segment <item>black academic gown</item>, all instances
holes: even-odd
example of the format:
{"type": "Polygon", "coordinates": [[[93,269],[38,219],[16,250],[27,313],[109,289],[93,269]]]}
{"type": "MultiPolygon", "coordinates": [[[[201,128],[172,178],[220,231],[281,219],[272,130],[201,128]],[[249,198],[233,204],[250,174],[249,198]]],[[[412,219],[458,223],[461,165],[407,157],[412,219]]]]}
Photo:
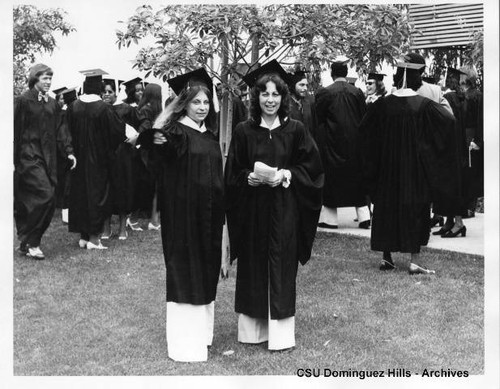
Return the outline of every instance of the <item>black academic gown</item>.
{"type": "Polygon", "coordinates": [[[70,177],[70,169],[73,162],[67,158],[68,155],[73,153],[71,145],[71,136],[67,127],[66,111],[64,108],[61,112],[61,125],[58,132],[57,143],[58,148],[57,159],[57,175],[56,198],[56,207],[64,209],[67,209],[69,205],[70,177]]]}
{"type": "Polygon", "coordinates": [[[452,214],[460,202],[460,171],[455,144],[456,132],[454,127],[455,119],[446,109],[429,99],[419,96],[399,97],[391,95],[372,103],[360,127],[363,140],[364,169],[370,197],[374,205],[371,233],[371,250],[381,251],[419,253],[420,246],[428,244],[429,234],[430,202],[438,202],[443,205],[443,214],[452,214]]]}
{"type": "Polygon", "coordinates": [[[290,99],[290,118],[297,120],[303,123],[307,131],[315,138],[316,134],[316,129],[317,125],[314,104],[314,96],[306,96],[305,98],[298,100],[295,97],[290,99]]]}
{"type": "Polygon", "coordinates": [[[468,145],[472,139],[480,148],[479,150],[471,150],[470,155],[471,161],[471,165],[469,181],[469,190],[468,194],[469,200],[479,197],[484,196],[484,162],[483,119],[483,94],[473,87],[465,92],[464,111],[464,124],[467,136],[468,145]]]}
{"type": "MultiPolygon", "coordinates": [[[[149,150],[140,147],[136,151],[133,161],[135,182],[134,201],[134,210],[140,210],[145,212],[148,214],[151,212],[153,199],[156,191],[157,169],[155,160],[153,156],[149,154],[149,150]]],[[[149,105],[144,105],[138,112],[141,122],[139,128],[137,129],[139,133],[146,131],[150,131],[152,127],[157,115],[149,105]]]]}
{"type": "Polygon", "coordinates": [[[145,149],[152,150],[158,162],[159,179],[158,184],[158,206],[160,211],[162,243],[167,272],[166,283],[167,293],[167,301],[197,305],[205,305],[215,300],[221,262],[222,229],[224,222],[222,157],[219,144],[216,138],[210,131],[200,132],[186,125],[177,122],[169,124],[161,130],[167,138],[167,143],[160,146],[152,144],[154,128],[140,134],[138,141],[145,149]]]}
{"type": "MultiPolygon", "coordinates": [[[[114,156],[110,171],[112,195],[112,214],[128,214],[134,210],[134,199],[136,187],[137,177],[134,170],[134,160],[139,152],[135,147],[129,143],[125,142],[119,145],[114,156]]],[[[113,110],[123,122],[123,126],[127,124],[134,128],[137,132],[145,118],[139,114],[137,109],[125,103],[112,105],[113,110]]]]}
{"type": "Polygon", "coordinates": [[[288,118],[277,128],[270,131],[258,125],[251,119],[238,125],[233,135],[225,168],[226,200],[226,208],[232,261],[238,259],[235,308],[237,312],[256,318],[268,318],[268,295],[270,299],[270,313],[272,319],[283,319],[295,315],[296,288],[295,284],[298,262],[304,264],[309,260],[322,202],[321,195],[324,179],[320,156],[315,142],[300,122],[288,118]],[[252,187],[247,184],[248,174],[253,171],[255,161],[260,161],[277,168],[290,170],[292,175],[290,187],[286,188],[281,185],[273,188],[267,185],[252,187]]]}
{"type": "Polygon", "coordinates": [[[324,205],[333,208],[339,207],[354,206],[358,207],[366,205],[366,194],[363,189],[361,162],[359,151],[359,145],[360,141],[358,128],[366,109],[364,93],[358,88],[343,81],[338,81],[325,88],[320,89],[315,96],[316,104],[316,115],[318,123],[316,136],[316,140],[321,154],[325,172],[324,205]]]}
{"type": "MultiPolygon", "coordinates": [[[[14,110],[14,213],[19,241],[34,247],[39,246],[41,238],[51,221],[55,208],[55,188],[57,184],[57,144],[58,134],[61,129],[61,109],[54,99],[48,97],[48,102],[38,101],[38,92],[35,87],[15,99],[14,110]]],[[[72,152],[68,137],[60,137],[68,142],[63,149],[68,153],[72,152]]]]}
{"type": "Polygon", "coordinates": [[[433,212],[439,215],[460,216],[467,216],[467,199],[466,195],[469,187],[470,168],[468,165],[468,149],[467,138],[463,118],[463,97],[454,91],[451,91],[444,94],[444,98],[448,101],[455,117],[455,130],[456,134],[455,139],[455,145],[457,152],[458,161],[460,168],[460,183],[461,181],[460,192],[461,200],[455,212],[447,214],[443,213],[443,209],[450,208],[445,205],[438,202],[433,204],[433,212]]]}
{"type": "Polygon", "coordinates": [[[125,140],[125,129],[121,121],[109,105],[100,100],[87,103],[77,99],[67,110],[68,125],[71,133],[77,164],[76,168],[72,172],[70,194],[69,219],[69,231],[80,233],[84,235],[96,235],[102,232],[103,223],[111,214],[111,200],[110,177],[111,165],[117,146],[125,140]]]}

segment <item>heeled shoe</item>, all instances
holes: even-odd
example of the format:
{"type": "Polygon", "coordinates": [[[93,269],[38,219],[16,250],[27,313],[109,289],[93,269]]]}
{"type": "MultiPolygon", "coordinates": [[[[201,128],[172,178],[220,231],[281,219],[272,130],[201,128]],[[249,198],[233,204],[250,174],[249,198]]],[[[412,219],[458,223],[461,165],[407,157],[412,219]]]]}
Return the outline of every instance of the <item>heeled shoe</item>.
{"type": "Polygon", "coordinates": [[[413,263],[410,263],[410,266],[408,271],[410,275],[421,274],[435,274],[435,271],[420,266],[413,263]]]}
{"type": "Polygon", "coordinates": [[[444,225],[444,217],[440,216],[433,216],[430,220],[430,228],[432,228],[438,225],[441,227],[445,226],[444,225]]]}
{"type": "Polygon", "coordinates": [[[160,230],[161,226],[161,224],[158,224],[156,227],[153,223],[149,222],[148,225],[148,230],[160,230]]]}
{"type": "Polygon", "coordinates": [[[332,229],[338,229],[338,225],[334,225],[323,222],[319,222],[317,226],[321,228],[332,229]]]}
{"type": "Polygon", "coordinates": [[[452,229],[445,226],[443,227],[441,227],[440,230],[433,232],[432,231],[432,235],[442,235],[448,232],[448,231],[452,231],[450,230],[452,229]]]}
{"type": "Polygon", "coordinates": [[[443,238],[452,238],[457,237],[460,233],[462,237],[466,237],[466,232],[467,230],[465,225],[461,227],[461,228],[454,232],[451,229],[441,236],[443,238]]]}
{"type": "Polygon", "coordinates": [[[371,221],[370,220],[366,220],[364,221],[359,223],[358,227],[361,229],[370,229],[371,223],[371,221]]]}
{"type": "Polygon", "coordinates": [[[127,218],[126,223],[126,227],[129,227],[131,230],[136,231],[143,231],[143,229],[139,226],[139,222],[131,223],[130,218],[127,218]]]}

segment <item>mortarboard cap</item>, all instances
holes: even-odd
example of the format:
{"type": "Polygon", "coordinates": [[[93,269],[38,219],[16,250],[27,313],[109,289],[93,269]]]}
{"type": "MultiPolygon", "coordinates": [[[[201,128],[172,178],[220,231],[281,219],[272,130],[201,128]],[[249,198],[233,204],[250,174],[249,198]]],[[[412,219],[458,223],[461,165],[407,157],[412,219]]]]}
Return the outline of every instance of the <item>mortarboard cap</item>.
{"type": "Polygon", "coordinates": [[[94,78],[101,77],[102,80],[102,76],[108,74],[108,73],[101,69],[97,68],[98,69],[92,69],[79,71],[87,78],[85,79],[94,78]]]}
{"type": "Polygon", "coordinates": [[[167,80],[167,82],[177,96],[182,92],[182,90],[191,86],[200,85],[205,85],[209,89],[210,93],[213,93],[213,84],[212,80],[204,68],[200,68],[195,70],[175,77],[167,80]]]}
{"type": "Polygon", "coordinates": [[[460,78],[461,75],[466,75],[466,73],[457,69],[449,67],[446,70],[448,76],[453,76],[457,78],[460,78]]]}
{"type": "Polygon", "coordinates": [[[259,78],[265,74],[269,74],[273,73],[278,75],[284,82],[290,85],[290,79],[289,75],[280,65],[277,60],[273,59],[273,60],[263,65],[257,69],[249,73],[243,77],[243,81],[250,87],[253,87],[259,78]]]}
{"type": "Polygon", "coordinates": [[[136,77],[132,79],[124,82],[122,80],[123,86],[124,84],[127,90],[130,89],[142,81],[142,78],[138,77],[136,77]]]}
{"type": "Polygon", "coordinates": [[[51,92],[55,94],[53,95],[57,95],[56,96],[60,94],[64,91],[68,89],[69,88],[64,87],[60,87],[62,88],[55,89],[51,92]]]}
{"type": "Polygon", "coordinates": [[[423,68],[427,65],[425,65],[425,60],[420,54],[414,53],[408,53],[400,59],[397,63],[397,67],[410,69],[414,70],[418,70],[423,68]]]}
{"type": "Polygon", "coordinates": [[[367,79],[368,80],[372,79],[378,81],[382,81],[385,75],[386,74],[373,73],[369,73],[367,79]]]}
{"type": "Polygon", "coordinates": [[[64,102],[66,103],[64,104],[68,104],[77,99],[77,93],[76,88],[69,88],[62,92],[64,102]]]}

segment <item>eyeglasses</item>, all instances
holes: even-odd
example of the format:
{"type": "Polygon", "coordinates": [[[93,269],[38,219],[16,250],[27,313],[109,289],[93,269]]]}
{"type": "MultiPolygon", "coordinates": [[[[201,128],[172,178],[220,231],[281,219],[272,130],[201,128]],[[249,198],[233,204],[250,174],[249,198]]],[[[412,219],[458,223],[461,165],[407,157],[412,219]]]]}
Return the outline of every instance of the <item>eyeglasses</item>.
{"type": "Polygon", "coordinates": [[[376,83],[373,81],[369,81],[365,83],[367,84],[365,85],[372,85],[376,83]]]}

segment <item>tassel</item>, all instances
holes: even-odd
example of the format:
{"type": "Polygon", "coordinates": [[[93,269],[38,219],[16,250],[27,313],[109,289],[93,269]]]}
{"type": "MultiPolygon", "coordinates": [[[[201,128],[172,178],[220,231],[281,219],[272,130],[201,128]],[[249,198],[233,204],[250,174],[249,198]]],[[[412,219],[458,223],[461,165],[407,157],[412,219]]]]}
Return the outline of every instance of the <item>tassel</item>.
{"type": "Polygon", "coordinates": [[[213,84],[213,103],[215,112],[217,113],[220,111],[220,107],[218,98],[215,84],[213,84]]]}

